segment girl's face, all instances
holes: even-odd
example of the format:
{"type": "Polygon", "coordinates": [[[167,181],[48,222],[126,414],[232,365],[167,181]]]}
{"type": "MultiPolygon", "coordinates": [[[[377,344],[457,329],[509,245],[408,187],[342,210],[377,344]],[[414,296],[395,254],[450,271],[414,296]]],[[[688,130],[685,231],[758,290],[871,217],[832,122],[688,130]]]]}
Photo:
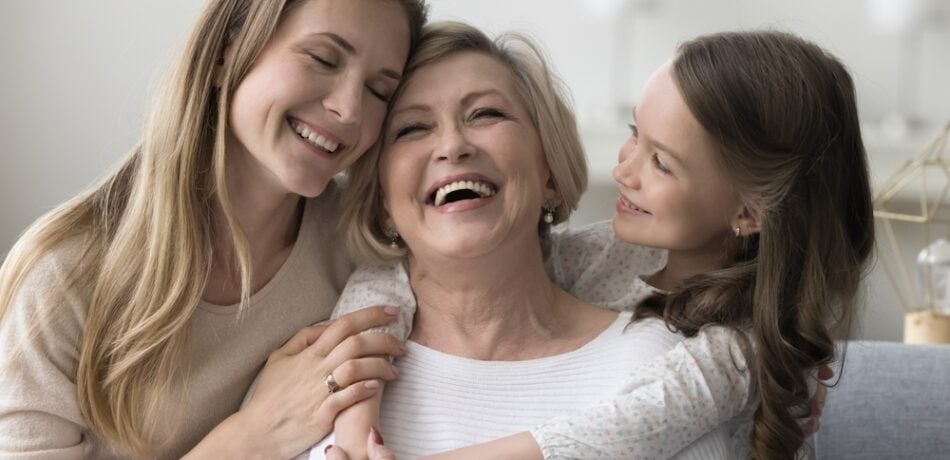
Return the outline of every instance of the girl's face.
{"type": "Polygon", "coordinates": [[[376,141],[385,113],[388,99],[397,86],[408,54],[410,35],[406,14],[397,2],[376,0],[306,0],[286,11],[274,34],[235,91],[230,114],[229,158],[238,187],[281,195],[294,194],[310,197],[320,195],[332,177],[347,167],[376,141]]]}
{"type": "Polygon", "coordinates": [[[414,73],[394,107],[385,136],[379,171],[384,205],[396,228],[416,258],[424,253],[453,258],[476,257],[503,248],[510,250],[537,243],[537,228],[544,199],[551,199],[557,194],[549,185],[550,175],[545,162],[540,137],[516,88],[515,78],[509,69],[494,58],[475,52],[460,52],[430,64],[414,73]]]}
{"type": "Polygon", "coordinates": [[[619,162],[613,174],[621,189],[613,225],[616,235],[627,242],[695,254],[721,254],[724,240],[734,236],[734,223],[743,210],[739,195],[716,159],[717,152],[713,140],[691,113],[674,80],[671,63],[667,63],[655,72],[645,85],[640,102],[634,112],[631,136],[620,149],[619,162]]]}

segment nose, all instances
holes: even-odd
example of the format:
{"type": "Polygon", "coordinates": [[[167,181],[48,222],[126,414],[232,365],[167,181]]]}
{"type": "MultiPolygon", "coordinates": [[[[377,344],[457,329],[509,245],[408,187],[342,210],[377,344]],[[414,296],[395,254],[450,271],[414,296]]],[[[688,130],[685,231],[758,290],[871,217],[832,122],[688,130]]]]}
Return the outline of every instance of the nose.
{"type": "Polygon", "coordinates": [[[618,163],[613,170],[613,177],[618,184],[629,189],[638,189],[640,186],[640,181],[641,163],[638,159],[639,155],[636,154],[637,142],[629,138],[621,147],[618,156],[618,163]]]}
{"type": "Polygon", "coordinates": [[[362,82],[357,78],[343,74],[339,77],[323,100],[324,108],[336,116],[341,123],[348,125],[358,125],[361,121],[362,112],[363,86],[362,82]]]}
{"type": "Polygon", "coordinates": [[[472,156],[474,152],[474,148],[462,130],[457,126],[447,124],[439,139],[439,145],[435,150],[437,161],[447,161],[451,163],[456,163],[472,156]]]}

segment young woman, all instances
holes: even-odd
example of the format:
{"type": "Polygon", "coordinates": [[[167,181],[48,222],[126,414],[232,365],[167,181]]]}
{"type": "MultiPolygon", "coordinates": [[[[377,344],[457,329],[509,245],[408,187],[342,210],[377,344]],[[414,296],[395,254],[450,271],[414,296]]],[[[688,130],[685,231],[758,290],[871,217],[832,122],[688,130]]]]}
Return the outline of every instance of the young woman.
{"type": "Polygon", "coordinates": [[[395,314],[379,307],[328,326],[307,327],[326,319],[351,269],[334,226],[340,197],[332,179],[373,145],[405,64],[426,17],[422,0],[209,0],[158,97],[141,141],[116,171],[99,184],[40,219],[21,238],[3,264],[0,283],[0,456],[22,458],[135,457],[230,457],[264,452],[295,456],[329,431],[337,412],[374,393],[379,380],[394,376],[385,355],[401,354],[401,344],[382,334],[351,337],[359,331],[387,323],[395,314]],[[346,362],[360,362],[360,370],[333,395],[309,383],[346,362]],[[236,414],[247,387],[263,364],[263,376],[254,400],[236,414]]]}
{"type": "MultiPolygon", "coordinates": [[[[622,148],[615,176],[621,189],[613,229],[623,242],[666,250],[663,254],[625,246],[595,228],[555,238],[549,267],[565,286],[584,299],[610,298],[620,285],[637,298],[609,305],[635,309],[635,318],[657,317],[688,338],[660,359],[633,373],[619,396],[592,407],[542,424],[529,432],[452,453],[452,458],[506,455],[510,458],[574,458],[667,457],[719,423],[751,422],[735,428],[737,452],[757,458],[793,458],[803,446],[804,436],[800,421],[809,415],[809,382],[819,366],[834,360],[834,335],[846,332],[853,312],[858,285],[871,254],[874,241],[867,162],[860,134],[853,86],[849,74],[839,62],[817,46],[792,35],[773,31],[713,34],[687,42],[647,83],[631,124],[632,135],[622,148]]],[[[338,312],[380,301],[413,305],[401,265],[359,271],[343,297],[338,312]]],[[[376,228],[371,235],[389,245],[386,229],[376,228]]],[[[451,199],[479,200],[478,192],[451,199]]],[[[368,449],[380,448],[370,435],[368,449]]]]}

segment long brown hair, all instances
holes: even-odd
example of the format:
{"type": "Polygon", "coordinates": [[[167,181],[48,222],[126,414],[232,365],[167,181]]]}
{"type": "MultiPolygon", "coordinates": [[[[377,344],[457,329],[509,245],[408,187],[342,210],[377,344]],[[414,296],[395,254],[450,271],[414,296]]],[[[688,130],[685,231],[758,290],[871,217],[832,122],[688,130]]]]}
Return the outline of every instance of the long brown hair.
{"type": "MultiPolygon", "coordinates": [[[[212,251],[212,209],[220,209],[221,217],[228,225],[234,245],[241,282],[243,307],[250,297],[251,266],[249,244],[234,216],[225,184],[225,139],[231,95],[270,38],[284,13],[303,0],[208,0],[180,55],[157,95],[141,141],[127,156],[119,168],[94,186],[36,221],[16,243],[0,269],[0,321],[2,321],[25,277],[48,252],[72,240],[86,249],[80,263],[72,269],[72,283],[90,287],[91,293],[79,354],[76,397],[83,416],[96,435],[119,451],[147,457],[161,440],[157,438],[161,411],[186,380],[189,324],[206,282],[212,251]],[[233,59],[221,60],[228,48],[233,59]]],[[[426,19],[425,0],[394,0],[404,7],[414,45],[426,19]]],[[[42,327],[43,318],[37,318],[35,327],[42,327]]]]}
{"type": "Polygon", "coordinates": [[[757,386],[758,403],[751,435],[751,454],[756,458],[793,458],[805,440],[797,420],[809,416],[807,377],[818,365],[831,362],[835,355],[835,338],[848,332],[855,310],[858,287],[873,252],[874,231],[867,159],[861,136],[852,79],[843,64],[817,46],[787,32],[759,31],[711,34],[691,40],[680,47],[674,62],[674,78],[693,115],[717,143],[720,165],[729,174],[747,205],[759,213],[760,233],[742,237],[730,249],[730,261],[722,269],[690,278],[672,293],[647,299],[636,317],[662,316],[670,326],[692,337],[706,324],[718,323],[746,332],[754,351],[749,369],[757,386]]]}

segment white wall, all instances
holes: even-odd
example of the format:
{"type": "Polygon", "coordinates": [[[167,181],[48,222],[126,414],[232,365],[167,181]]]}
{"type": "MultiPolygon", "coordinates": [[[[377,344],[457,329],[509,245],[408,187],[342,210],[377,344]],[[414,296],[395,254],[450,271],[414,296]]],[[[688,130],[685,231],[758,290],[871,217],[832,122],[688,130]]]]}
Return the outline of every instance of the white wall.
{"type": "MultiPolygon", "coordinates": [[[[593,184],[576,219],[580,222],[610,217],[614,199],[609,174],[624,133],[624,119],[646,77],[673,52],[678,41],[714,30],[770,26],[802,33],[839,55],[855,73],[874,177],[880,181],[896,169],[937,123],[950,119],[950,89],[945,80],[950,71],[950,33],[947,26],[947,2],[931,1],[930,17],[915,27],[916,34],[904,38],[872,27],[865,9],[873,0],[627,0],[430,0],[435,18],[461,18],[494,32],[515,28],[530,33],[542,41],[554,65],[573,92],[593,169],[593,184]],[[882,120],[898,109],[915,116],[923,127],[904,137],[888,136],[882,120]],[[919,70],[904,75],[913,91],[898,89],[899,69],[908,68],[907,49],[919,53],[919,70]]],[[[200,0],[129,1],[125,0],[34,0],[0,2],[0,194],[0,254],[5,253],[18,235],[34,218],[85,187],[119,159],[137,139],[151,89],[202,5],[200,0]]],[[[900,339],[900,314],[882,276],[875,274],[862,329],[864,337],[893,340],[900,339]]]]}

